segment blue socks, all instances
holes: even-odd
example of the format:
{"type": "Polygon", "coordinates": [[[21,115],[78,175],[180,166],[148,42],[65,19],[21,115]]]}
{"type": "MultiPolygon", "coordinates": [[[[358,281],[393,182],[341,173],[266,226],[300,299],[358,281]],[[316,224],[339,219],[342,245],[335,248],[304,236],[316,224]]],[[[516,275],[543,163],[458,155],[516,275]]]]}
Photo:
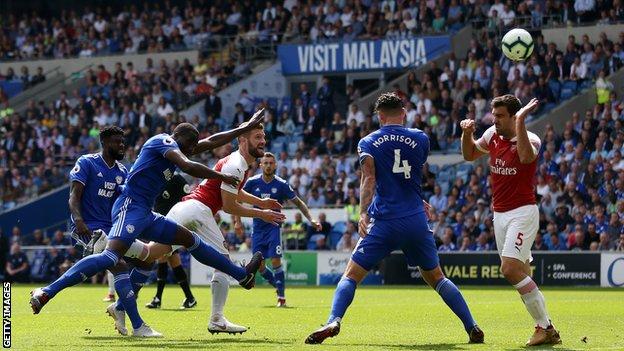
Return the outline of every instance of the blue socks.
{"type": "Polygon", "coordinates": [[[328,319],[327,323],[330,323],[338,319],[339,322],[343,317],[347,309],[353,300],[357,284],[355,281],[350,278],[343,276],[337,285],[334,296],[331,313],[328,319]]]}
{"type": "Polygon", "coordinates": [[[267,268],[265,268],[265,269],[261,274],[261,275],[268,283],[274,287],[276,287],[275,282],[275,278],[273,273],[267,268]]]}
{"type": "Polygon", "coordinates": [[[238,281],[243,280],[247,275],[246,270],[245,269],[234,264],[225,256],[210,246],[195,233],[192,234],[195,240],[193,245],[186,250],[198,261],[201,263],[212,267],[231,276],[238,281]]]}
{"type": "Polygon", "coordinates": [[[461,320],[466,331],[469,332],[476,324],[466,303],[461,293],[455,284],[447,278],[443,278],[436,284],[435,289],[449,307],[461,320]]]}
{"type": "Polygon", "coordinates": [[[279,266],[274,268],[275,287],[277,288],[277,292],[278,298],[285,298],[285,277],[284,272],[282,266],[279,266]]]}
{"type": "Polygon", "coordinates": [[[105,249],[102,253],[91,255],[80,260],[54,282],[43,289],[43,291],[47,293],[50,298],[54,297],[57,293],[66,288],[77,284],[87,279],[97,273],[105,270],[116,265],[119,258],[113,250],[105,249]]]}
{"type": "Polygon", "coordinates": [[[118,295],[118,302],[116,306],[117,310],[120,303],[124,306],[126,312],[131,321],[133,328],[137,329],[144,323],[138,312],[136,301],[136,296],[133,290],[129,274],[126,272],[115,274],[114,283],[116,291],[118,295]]]}
{"type": "MultiPolygon", "coordinates": [[[[148,279],[152,271],[135,268],[133,268],[129,276],[129,280],[131,284],[131,288],[135,296],[135,300],[138,296],[138,293],[142,287],[148,279]]],[[[126,305],[124,303],[120,298],[116,304],[115,308],[121,311],[125,310],[126,305]]],[[[135,307],[136,309],[136,303],[134,303],[135,307]]]]}

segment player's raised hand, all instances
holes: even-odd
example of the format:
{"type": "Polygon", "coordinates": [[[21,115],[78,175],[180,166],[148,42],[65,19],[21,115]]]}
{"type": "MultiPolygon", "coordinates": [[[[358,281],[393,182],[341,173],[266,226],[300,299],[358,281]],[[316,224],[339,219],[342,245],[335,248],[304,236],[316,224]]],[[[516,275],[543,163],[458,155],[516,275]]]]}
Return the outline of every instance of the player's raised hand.
{"type": "Polygon", "coordinates": [[[261,200],[261,204],[260,208],[265,209],[279,210],[283,208],[282,206],[277,200],[269,198],[266,198],[261,200]]]}
{"type": "Polygon", "coordinates": [[[274,225],[278,225],[284,222],[286,218],[284,214],[282,213],[273,211],[268,209],[263,209],[265,210],[261,210],[262,213],[260,217],[263,221],[270,223],[274,225]]]}
{"type": "Polygon", "coordinates": [[[533,98],[533,99],[518,111],[515,116],[516,116],[516,123],[524,123],[524,121],[528,115],[536,109],[539,103],[539,101],[535,98],[533,98]]]}
{"type": "Polygon", "coordinates": [[[460,126],[465,134],[472,135],[475,131],[476,127],[475,124],[475,120],[471,119],[465,119],[460,122],[460,126]]]}
{"type": "Polygon", "coordinates": [[[235,187],[239,185],[240,180],[236,177],[229,174],[225,174],[221,173],[221,181],[226,183],[235,187]]]}
{"type": "Polygon", "coordinates": [[[254,114],[249,121],[243,123],[241,126],[253,128],[260,124],[263,121],[264,117],[264,112],[265,108],[262,108],[257,111],[254,114]]]}
{"type": "Polygon", "coordinates": [[[363,238],[368,234],[368,228],[370,223],[370,219],[367,213],[364,213],[360,215],[360,219],[358,225],[358,233],[362,239],[363,238]]]}

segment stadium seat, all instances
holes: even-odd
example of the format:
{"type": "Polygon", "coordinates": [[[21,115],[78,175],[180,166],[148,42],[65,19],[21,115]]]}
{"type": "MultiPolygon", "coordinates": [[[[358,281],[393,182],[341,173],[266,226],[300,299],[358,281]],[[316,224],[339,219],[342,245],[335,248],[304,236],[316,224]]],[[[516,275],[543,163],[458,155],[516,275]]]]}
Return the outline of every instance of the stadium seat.
{"type": "Polygon", "coordinates": [[[296,142],[290,142],[289,144],[288,142],[287,151],[289,156],[294,156],[297,150],[298,145],[297,144],[296,142]]]}
{"type": "Polygon", "coordinates": [[[561,91],[561,84],[559,81],[552,79],[548,81],[548,84],[549,88],[553,94],[556,98],[558,101],[561,91]]]}
{"type": "Polygon", "coordinates": [[[335,249],[337,244],[341,238],[344,232],[338,231],[336,231],[335,229],[331,231],[329,235],[329,245],[331,249],[335,249]]]}
{"type": "Polygon", "coordinates": [[[577,83],[574,81],[566,81],[563,85],[561,89],[560,98],[562,100],[566,100],[572,97],[576,94],[577,90],[577,83]]]}
{"type": "Polygon", "coordinates": [[[346,230],[347,223],[344,221],[339,221],[335,223],[332,228],[332,231],[336,231],[342,233],[346,230]]]}

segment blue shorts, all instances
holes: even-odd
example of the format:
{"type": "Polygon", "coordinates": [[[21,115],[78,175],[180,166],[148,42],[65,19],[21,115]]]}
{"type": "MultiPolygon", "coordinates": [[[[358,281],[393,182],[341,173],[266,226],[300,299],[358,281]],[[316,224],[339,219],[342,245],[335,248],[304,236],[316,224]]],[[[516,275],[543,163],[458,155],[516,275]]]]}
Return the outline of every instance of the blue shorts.
{"type": "Polygon", "coordinates": [[[273,227],[270,231],[266,231],[260,232],[255,230],[252,235],[252,252],[260,251],[265,258],[281,258],[282,256],[280,229],[279,227],[273,227]]]}
{"type": "Polygon", "coordinates": [[[165,244],[172,244],[178,227],[177,223],[141,205],[135,204],[133,200],[128,197],[120,196],[114,203],[112,211],[113,225],[108,235],[109,240],[121,240],[129,247],[137,238],[149,241],[153,241],[165,244]]]}
{"type": "Polygon", "coordinates": [[[417,266],[426,271],[431,270],[439,265],[438,254],[432,232],[428,225],[425,212],[406,217],[387,220],[371,220],[371,225],[367,236],[359,240],[357,245],[352,254],[352,260],[368,271],[380,261],[394,250],[400,249],[404,252],[409,266],[417,266]]]}

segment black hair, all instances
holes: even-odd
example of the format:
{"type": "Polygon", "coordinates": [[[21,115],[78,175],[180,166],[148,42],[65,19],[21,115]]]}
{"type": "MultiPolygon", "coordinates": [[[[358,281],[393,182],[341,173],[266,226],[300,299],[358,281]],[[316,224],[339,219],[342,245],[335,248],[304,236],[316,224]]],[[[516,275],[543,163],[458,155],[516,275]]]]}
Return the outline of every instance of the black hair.
{"type": "Polygon", "coordinates": [[[101,143],[102,143],[107,139],[112,136],[116,135],[120,135],[123,136],[125,131],[121,128],[117,126],[107,126],[100,130],[99,137],[101,143]]]}
{"type": "Polygon", "coordinates": [[[194,135],[195,137],[199,137],[199,133],[196,127],[193,125],[185,122],[180,124],[174,129],[173,135],[185,136],[189,136],[194,135]]]}
{"type": "Polygon", "coordinates": [[[506,107],[509,113],[512,117],[521,109],[522,105],[521,101],[515,96],[510,94],[499,96],[493,99],[491,103],[491,108],[502,107],[506,107]]]}
{"type": "Polygon", "coordinates": [[[403,100],[395,93],[383,93],[377,100],[375,106],[375,111],[380,112],[386,112],[391,113],[401,109],[404,107],[403,100]]]}

